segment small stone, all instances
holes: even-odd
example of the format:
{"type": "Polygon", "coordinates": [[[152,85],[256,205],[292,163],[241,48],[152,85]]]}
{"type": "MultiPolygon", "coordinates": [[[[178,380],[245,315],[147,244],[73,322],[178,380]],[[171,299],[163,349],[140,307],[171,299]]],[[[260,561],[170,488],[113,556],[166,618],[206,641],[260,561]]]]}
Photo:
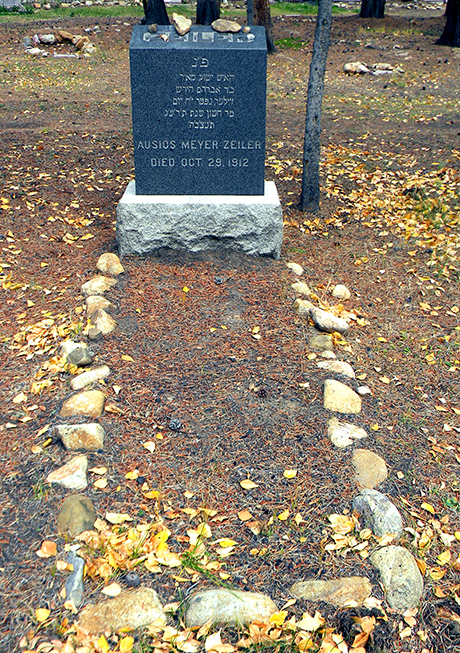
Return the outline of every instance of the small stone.
{"type": "Polygon", "coordinates": [[[189,32],[191,28],[192,24],[192,20],[173,12],[172,17],[172,22],[178,34],[182,36],[189,32]]]}
{"type": "Polygon", "coordinates": [[[351,294],[349,290],[346,286],[342,284],[338,284],[332,289],[332,293],[331,293],[334,298],[341,300],[346,300],[350,299],[351,295],[351,294]]]}
{"type": "Polygon", "coordinates": [[[66,561],[69,564],[73,565],[73,570],[68,577],[65,585],[66,601],[72,601],[76,607],[79,607],[83,598],[83,581],[85,562],[77,553],[72,551],[67,554],[66,561]]]}
{"type": "Polygon", "coordinates": [[[99,271],[105,274],[110,274],[114,276],[117,276],[124,273],[124,269],[122,265],[118,256],[112,253],[103,253],[99,258],[97,262],[96,267],[99,271]]]}
{"type": "Polygon", "coordinates": [[[103,338],[103,334],[101,330],[95,327],[90,327],[88,331],[88,338],[92,341],[96,342],[101,340],[103,338]]]}
{"type": "Polygon", "coordinates": [[[75,457],[65,465],[50,473],[46,478],[46,482],[59,484],[68,489],[83,489],[87,487],[86,469],[88,464],[86,456],[79,456],[75,457]]]}
{"type": "Polygon", "coordinates": [[[211,23],[211,28],[218,32],[225,33],[229,32],[232,33],[236,33],[241,30],[241,26],[235,21],[228,20],[224,19],[218,19],[211,23]]]}
{"type": "Polygon", "coordinates": [[[339,421],[335,416],[328,421],[328,429],[327,434],[333,444],[339,448],[343,448],[351,445],[356,440],[364,438],[368,436],[367,432],[362,428],[349,423],[339,421]]]}
{"type": "Polygon", "coordinates": [[[298,599],[302,599],[313,602],[323,601],[339,607],[353,607],[362,605],[365,599],[371,595],[372,589],[370,581],[364,577],[354,576],[352,577],[345,577],[334,580],[325,581],[321,580],[312,580],[296,582],[291,589],[291,594],[298,599]]]}
{"type": "Polygon", "coordinates": [[[68,339],[61,344],[60,353],[60,357],[65,359],[65,361],[77,366],[85,366],[92,363],[92,356],[84,342],[76,343],[68,339]]]}
{"type": "Polygon", "coordinates": [[[331,379],[327,379],[324,383],[324,408],[331,411],[347,414],[356,414],[361,412],[362,402],[361,398],[350,388],[341,382],[331,379]]]}
{"type": "Polygon", "coordinates": [[[216,625],[244,626],[256,621],[268,622],[271,615],[277,612],[277,607],[269,596],[260,593],[246,592],[238,590],[216,589],[199,591],[191,599],[185,615],[186,626],[190,628],[202,626],[209,621],[216,625]]]}
{"type": "Polygon", "coordinates": [[[293,273],[299,276],[303,275],[304,270],[302,266],[294,262],[288,262],[286,265],[293,273]]]}
{"type": "Polygon", "coordinates": [[[66,449],[71,451],[84,450],[93,451],[103,449],[104,443],[104,430],[100,424],[96,423],[88,424],[62,425],[56,426],[56,431],[66,449]]]}
{"type": "Polygon", "coordinates": [[[369,387],[367,386],[361,386],[356,389],[357,393],[362,396],[369,394],[371,394],[371,391],[369,387]]]}
{"type": "Polygon", "coordinates": [[[95,53],[97,49],[91,42],[87,42],[85,43],[84,43],[81,49],[81,53],[87,56],[91,55],[95,53]]]}
{"type": "Polygon", "coordinates": [[[96,519],[94,507],[91,501],[83,495],[75,494],[66,498],[59,512],[57,522],[58,532],[63,535],[69,534],[72,538],[87,530],[92,530],[96,519]]]}
{"type": "Polygon", "coordinates": [[[81,389],[86,386],[99,380],[104,379],[110,374],[110,368],[107,366],[103,366],[98,368],[92,369],[82,373],[72,379],[70,383],[72,389],[76,391],[81,389]]]}
{"type": "Polygon", "coordinates": [[[325,351],[329,351],[333,352],[333,341],[332,336],[328,335],[318,334],[311,337],[308,342],[308,346],[312,349],[320,350],[325,351]]]}
{"type": "Polygon", "coordinates": [[[153,623],[160,619],[165,620],[162,604],[157,594],[152,588],[141,587],[136,589],[123,591],[115,598],[107,599],[98,604],[85,607],[80,614],[79,625],[82,629],[90,634],[98,634],[108,630],[115,632],[122,630],[133,630],[153,623]]]}
{"type": "Polygon", "coordinates": [[[303,295],[309,296],[311,295],[311,291],[309,287],[306,283],[299,281],[292,284],[291,283],[291,288],[296,292],[303,295]]]}
{"type": "Polygon", "coordinates": [[[50,33],[51,34],[40,34],[39,36],[39,40],[42,44],[47,45],[54,45],[56,42],[56,38],[54,34],[50,33]]]}
{"type": "Polygon", "coordinates": [[[370,451],[363,449],[356,449],[353,453],[353,464],[355,468],[355,480],[360,487],[371,489],[376,487],[387,479],[388,475],[387,467],[385,461],[378,455],[370,451]]]}
{"type": "Polygon", "coordinates": [[[172,418],[169,423],[169,429],[173,431],[178,432],[182,429],[182,423],[179,419],[175,418],[172,418]]]}
{"type": "Polygon", "coordinates": [[[334,352],[328,350],[324,350],[320,352],[320,356],[326,359],[336,359],[336,356],[334,352]]]}
{"type": "Polygon", "coordinates": [[[157,22],[152,24],[148,26],[148,31],[151,33],[156,33],[158,28],[157,22]]]}
{"type": "Polygon", "coordinates": [[[244,26],[242,30],[243,32],[243,33],[247,34],[251,32],[251,30],[250,26],[244,26]]]}
{"type": "Polygon", "coordinates": [[[344,65],[343,69],[345,73],[350,74],[362,74],[370,72],[369,68],[364,64],[358,61],[354,62],[349,62],[344,65]]]}
{"type": "Polygon", "coordinates": [[[316,327],[322,331],[330,333],[337,332],[345,335],[349,329],[349,325],[345,320],[319,308],[315,307],[310,310],[310,315],[316,327]]]}
{"type": "Polygon", "coordinates": [[[357,511],[363,518],[365,526],[371,529],[376,537],[381,537],[385,535],[392,534],[399,538],[403,532],[403,525],[401,516],[395,505],[384,495],[375,489],[364,489],[353,501],[353,509],[357,511]]]}
{"type": "Polygon", "coordinates": [[[81,286],[81,291],[85,296],[96,295],[101,295],[108,290],[117,283],[117,280],[102,275],[98,275],[81,286]]]}
{"type": "Polygon", "coordinates": [[[74,395],[65,401],[64,402],[60,411],[59,416],[63,418],[79,415],[94,418],[99,418],[102,414],[104,405],[105,397],[104,393],[99,390],[89,390],[74,395]]]}
{"type": "Polygon", "coordinates": [[[391,608],[401,613],[415,608],[419,605],[423,592],[423,579],[416,562],[411,553],[403,547],[391,545],[377,551],[370,556],[371,563],[378,569],[381,581],[385,589],[386,599],[391,608]]]}
{"type": "Polygon", "coordinates": [[[300,315],[310,315],[310,310],[315,307],[314,306],[309,300],[296,299],[293,305],[294,310],[300,315]]]}
{"type": "Polygon", "coordinates": [[[140,581],[140,576],[136,573],[132,571],[126,573],[124,577],[124,581],[128,587],[137,587],[140,585],[141,579],[140,581]]]}
{"type": "Polygon", "coordinates": [[[84,46],[90,42],[89,38],[86,36],[82,36],[74,43],[76,48],[79,50],[82,50],[84,46]]]}
{"type": "Polygon", "coordinates": [[[94,312],[91,317],[91,321],[94,325],[104,336],[109,334],[114,331],[117,325],[116,321],[102,308],[97,308],[94,312]]]}
{"type": "Polygon", "coordinates": [[[98,295],[93,295],[88,297],[87,297],[85,301],[86,305],[86,310],[88,317],[91,317],[94,312],[99,308],[105,310],[112,308],[113,304],[108,300],[102,296],[98,295]]]}
{"type": "Polygon", "coordinates": [[[58,30],[57,35],[63,40],[73,41],[74,35],[69,32],[65,30],[58,30]]]}
{"type": "Polygon", "coordinates": [[[317,367],[328,371],[337,373],[350,378],[355,378],[355,373],[351,365],[344,361],[335,360],[333,361],[320,361],[317,363],[317,367]]]}

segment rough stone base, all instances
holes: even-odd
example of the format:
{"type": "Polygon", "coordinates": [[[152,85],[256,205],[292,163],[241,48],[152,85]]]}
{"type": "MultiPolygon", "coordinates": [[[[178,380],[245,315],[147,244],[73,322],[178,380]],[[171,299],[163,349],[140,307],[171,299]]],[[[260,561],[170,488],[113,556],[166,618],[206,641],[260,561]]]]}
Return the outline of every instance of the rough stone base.
{"type": "Polygon", "coordinates": [[[283,224],[282,211],[276,187],[274,182],[265,182],[265,196],[148,196],[135,194],[135,182],[131,181],[117,207],[117,239],[121,256],[132,254],[145,254],[164,248],[186,250],[192,252],[220,249],[232,249],[242,251],[252,255],[263,255],[279,258],[281,249],[283,224]]]}

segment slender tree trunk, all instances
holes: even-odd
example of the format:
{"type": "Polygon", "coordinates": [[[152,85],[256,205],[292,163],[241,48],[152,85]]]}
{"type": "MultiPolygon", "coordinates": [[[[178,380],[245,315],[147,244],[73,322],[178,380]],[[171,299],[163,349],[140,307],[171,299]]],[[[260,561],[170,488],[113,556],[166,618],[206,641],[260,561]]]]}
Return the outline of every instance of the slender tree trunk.
{"type": "Polygon", "coordinates": [[[254,25],[265,26],[267,43],[267,49],[268,53],[272,53],[276,52],[273,36],[273,25],[271,16],[269,0],[254,0],[253,6],[254,8],[254,25]]]}
{"type": "Polygon", "coordinates": [[[169,25],[170,23],[165,4],[164,0],[143,0],[144,16],[143,23],[149,25],[155,23],[159,25],[169,25]]]}
{"type": "Polygon", "coordinates": [[[254,4],[253,0],[247,0],[247,24],[250,25],[254,25],[254,4]]]}
{"type": "Polygon", "coordinates": [[[300,206],[301,211],[317,211],[319,207],[320,192],[319,185],[319,174],[320,140],[322,103],[327,56],[330,43],[330,32],[332,20],[332,0],[319,0],[318,12],[312,57],[310,68],[306,112],[306,118],[303,163],[302,186],[300,206]]]}
{"type": "Polygon", "coordinates": [[[361,0],[361,10],[359,16],[361,18],[384,18],[385,0],[361,0]]]}
{"type": "Polygon", "coordinates": [[[446,17],[446,24],[443,33],[437,42],[440,45],[446,45],[452,47],[460,47],[460,0],[448,0],[445,13],[446,17]]]}
{"type": "Polygon", "coordinates": [[[220,0],[197,0],[196,17],[196,25],[210,25],[213,21],[218,19],[220,15],[220,0]]]}

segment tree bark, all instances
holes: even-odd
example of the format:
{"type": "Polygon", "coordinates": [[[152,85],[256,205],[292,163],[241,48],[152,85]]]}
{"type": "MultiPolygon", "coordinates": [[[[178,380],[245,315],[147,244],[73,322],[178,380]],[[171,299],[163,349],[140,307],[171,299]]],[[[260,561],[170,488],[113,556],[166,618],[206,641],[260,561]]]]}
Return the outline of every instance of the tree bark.
{"type": "Polygon", "coordinates": [[[169,25],[170,23],[165,4],[164,0],[143,0],[144,15],[143,24],[150,25],[155,23],[159,25],[169,25]]]}
{"type": "Polygon", "coordinates": [[[271,16],[269,0],[254,0],[254,25],[265,26],[267,43],[267,50],[269,54],[276,52],[273,35],[273,25],[271,16]]]}
{"type": "Polygon", "coordinates": [[[361,18],[384,18],[385,0],[361,0],[361,10],[359,16],[361,18]]]}
{"type": "Polygon", "coordinates": [[[453,47],[460,47],[460,0],[448,0],[445,13],[446,17],[446,24],[443,33],[437,42],[437,44],[453,47]]]}
{"type": "Polygon", "coordinates": [[[215,20],[219,19],[220,15],[220,0],[197,0],[196,17],[196,25],[210,25],[215,20]]]}
{"type": "Polygon", "coordinates": [[[317,211],[319,207],[320,192],[319,181],[320,137],[321,127],[321,112],[327,56],[330,43],[330,34],[332,19],[332,0],[319,0],[317,21],[310,68],[307,101],[302,180],[302,187],[300,205],[300,211],[317,211]]]}

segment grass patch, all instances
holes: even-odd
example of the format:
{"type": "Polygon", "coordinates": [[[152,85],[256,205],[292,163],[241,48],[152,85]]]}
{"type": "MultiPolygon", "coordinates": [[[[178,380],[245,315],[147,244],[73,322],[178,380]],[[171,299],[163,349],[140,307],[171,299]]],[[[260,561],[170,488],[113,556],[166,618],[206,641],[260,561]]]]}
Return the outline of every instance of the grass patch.
{"type": "Polygon", "coordinates": [[[289,38],[280,39],[275,41],[275,45],[281,49],[285,49],[300,50],[307,43],[299,37],[287,37],[289,38]]]}

